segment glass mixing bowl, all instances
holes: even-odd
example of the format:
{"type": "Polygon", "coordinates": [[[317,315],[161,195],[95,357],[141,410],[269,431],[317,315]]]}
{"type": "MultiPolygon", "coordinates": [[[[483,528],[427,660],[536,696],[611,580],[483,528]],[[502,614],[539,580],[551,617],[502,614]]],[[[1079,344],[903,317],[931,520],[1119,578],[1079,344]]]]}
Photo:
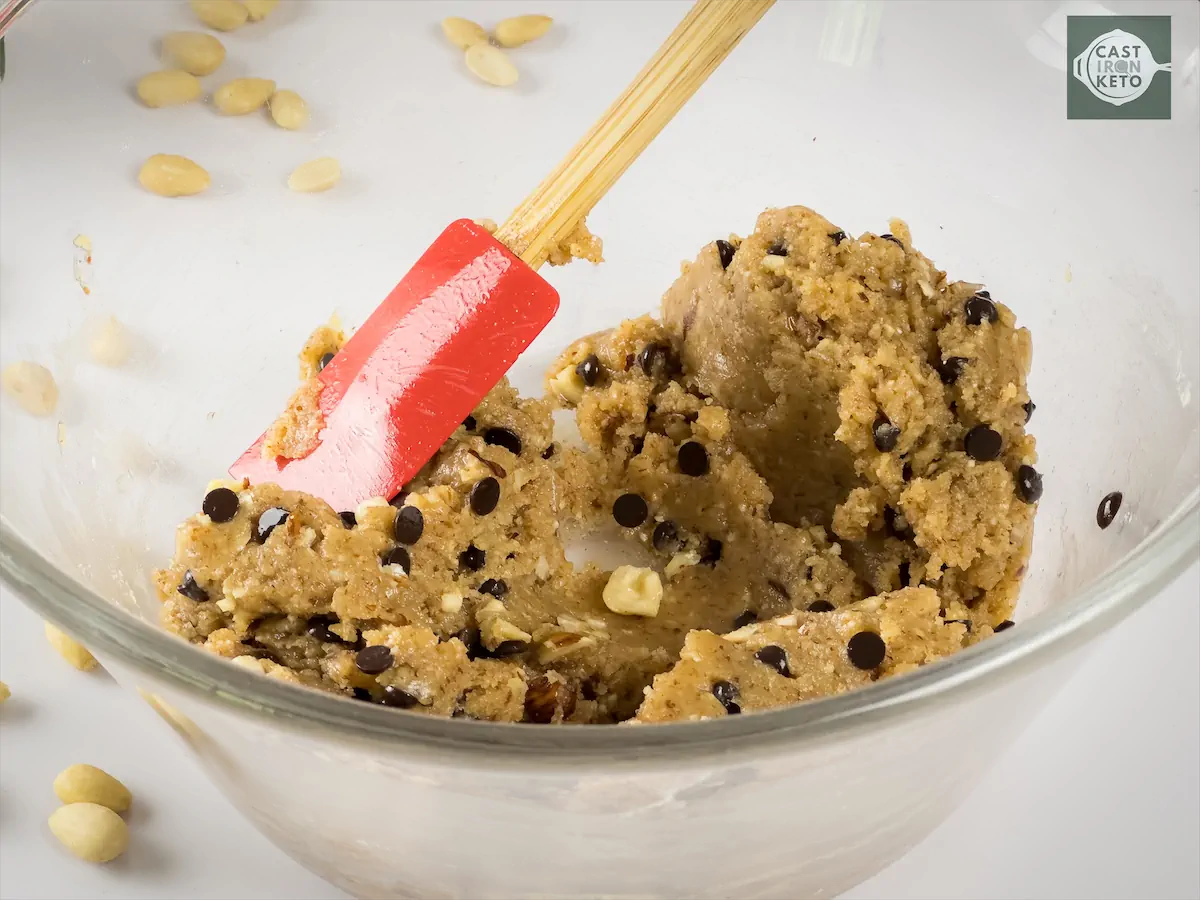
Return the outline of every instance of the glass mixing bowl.
{"type": "Polygon", "coordinates": [[[780,3],[597,208],[590,225],[606,239],[607,264],[547,271],[564,298],[560,315],[513,370],[518,385],[536,391],[542,367],[569,338],[653,309],[683,260],[716,236],[748,231],[762,207],[804,202],[856,234],[905,216],[918,246],[954,277],[984,282],[1034,333],[1034,422],[1046,487],[1017,627],[949,660],[857,692],[770,713],[663,727],[538,727],[441,720],[354,703],[254,676],[158,630],[149,571],[169,558],[174,525],[197,509],[203,489],[279,410],[295,379],[293,356],[311,328],[336,309],[348,323],[360,323],[444,225],[458,216],[503,218],[599,114],[682,16],[687,4],[541,4],[558,22],[545,40],[513,53],[523,80],[508,92],[474,82],[436,27],[448,11],[487,22],[529,9],[518,4],[284,3],[268,21],[224,37],[229,59],[207,87],[238,74],[264,74],[304,94],[314,113],[308,131],[286,133],[258,115],[225,120],[201,104],[149,111],[130,98],[131,82],[156,66],[155,38],[193,24],[186,3],[39,3],[8,33],[7,74],[0,90],[0,349],[4,362],[32,358],[52,368],[63,391],[56,416],[33,420],[7,399],[0,406],[0,561],[4,577],[43,615],[87,643],[123,686],[141,689],[202,759],[217,786],[277,844],[314,871],[359,897],[826,897],[872,874],[922,838],[953,808],[1064,679],[1084,645],[1151,597],[1197,555],[1198,175],[1196,4],[1113,4],[1113,9],[1173,15],[1173,117],[1168,121],[1067,121],[1065,14],[1104,12],[1096,3],[780,3]],[[197,197],[166,202],[137,188],[137,166],[154,152],[185,153],[211,170],[213,188],[197,197]],[[121,369],[96,368],[83,347],[93,320],[113,313],[137,335],[134,359],[121,369]],[[327,195],[289,194],[285,177],[298,162],[324,154],[340,158],[346,177],[327,195]],[[1125,504],[1107,531],[1096,527],[1097,501],[1119,489],[1125,504]],[[78,234],[90,237],[92,265],[74,257],[78,234]]]}

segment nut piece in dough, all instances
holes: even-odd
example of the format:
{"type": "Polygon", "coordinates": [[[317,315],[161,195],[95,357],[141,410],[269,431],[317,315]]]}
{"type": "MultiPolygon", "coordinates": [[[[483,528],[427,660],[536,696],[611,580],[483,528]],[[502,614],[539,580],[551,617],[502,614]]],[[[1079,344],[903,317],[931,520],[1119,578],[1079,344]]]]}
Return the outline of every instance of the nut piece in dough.
{"type": "Polygon", "coordinates": [[[275,92],[276,84],[273,80],[253,77],[235,79],[221,86],[213,95],[213,100],[219,111],[225,115],[245,115],[262,107],[275,92]]]}
{"type": "Polygon", "coordinates": [[[186,103],[198,99],[202,92],[201,84],[193,73],[177,69],[153,72],[144,76],[137,82],[136,92],[140,100],[148,107],[158,108],[186,103]]]}
{"type": "Polygon", "coordinates": [[[519,77],[519,72],[502,50],[487,43],[478,43],[467,48],[465,55],[466,64],[470,71],[482,80],[494,86],[505,87],[516,83],[519,77]]]}
{"type": "Polygon", "coordinates": [[[196,76],[205,76],[217,70],[225,59],[226,51],[221,41],[214,36],[201,32],[171,32],[164,36],[161,43],[161,56],[167,64],[196,76]]]}
{"type": "Polygon", "coordinates": [[[53,787],[56,796],[65,804],[85,802],[100,805],[119,813],[128,810],[132,802],[132,794],[124,784],[100,768],[85,764],[75,764],[62,771],[54,780],[53,787]]]}
{"type": "Polygon", "coordinates": [[[612,573],[602,593],[603,601],[608,609],[617,614],[651,617],[657,616],[663,595],[663,587],[658,573],[651,569],[626,565],[618,568],[612,573]]]}
{"type": "Polygon", "coordinates": [[[50,816],[48,823],[51,831],[60,842],[76,856],[88,862],[105,863],[117,858],[127,849],[129,840],[128,828],[119,815],[107,807],[92,803],[72,803],[61,807],[50,816]]]}
{"type": "Polygon", "coordinates": [[[333,157],[323,157],[301,164],[290,174],[288,181],[288,186],[290,190],[298,192],[320,192],[330,189],[340,180],[341,174],[340,163],[333,157]]]}
{"type": "Polygon", "coordinates": [[[282,90],[274,93],[268,101],[268,107],[273,120],[278,126],[290,130],[296,130],[302,128],[309,120],[309,111],[306,103],[300,95],[290,90],[282,90]]]}
{"type": "Polygon", "coordinates": [[[207,189],[210,183],[209,173],[193,161],[185,157],[172,154],[155,154],[146,160],[139,172],[139,183],[147,190],[157,195],[170,198],[195,195],[207,189]]]}
{"type": "Polygon", "coordinates": [[[506,19],[497,24],[494,30],[496,41],[503,47],[510,48],[517,47],[541,37],[550,29],[553,21],[551,17],[543,15],[524,15],[506,19]]]}
{"type": "Polygon", "coordinates": [[[478,24],[468,19],[453,16],[442,19],[441,26],[444,34],[451,42],[464,51],[477,43],[485,43],[489,40],[486,30],[478,24]]]}
{"type": "Polygon", "coordinates": [[[61,656],[74,667],[81,671],[89,671],[97,667],[98,662],[86,648],[52,624],[47,622],[45,626],[45,634],[48,641],[61,656]]]}
{"type": "Polygon", "coordinates": [[[39,364],[27,361],[21,361],[6,366],[0,376],[3,389],[27,412],[32,415],[42,417],[52,414],[57,406],[59,392],[52,374],[47,368],[39,364]]]}
{"type": "Polygon", "coordinates": [[[577,404],[582,400],[586,385],[576,370],[576,366],[568,365],[550,380],[550,385],[557,394],[570,404],[577,404]]]}
{"type": "Polygon", "coordinates": [[[190,0],[190,4],[197,17],[207,26],[220,31],[233,31],[245,24],[248,17],[247,7],[242,3],[235,0],[190,0]]]}

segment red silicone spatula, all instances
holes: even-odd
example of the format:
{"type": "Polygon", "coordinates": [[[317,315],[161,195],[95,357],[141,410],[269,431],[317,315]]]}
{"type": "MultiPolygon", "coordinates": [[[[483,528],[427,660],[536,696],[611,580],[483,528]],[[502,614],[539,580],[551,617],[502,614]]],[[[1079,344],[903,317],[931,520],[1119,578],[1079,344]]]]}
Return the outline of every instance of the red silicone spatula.
{"type": "Polygon", "coordinates": [[[322,423],[315,448],[300,458],[263,457],[263,435],[231,467],[230,474],[320,496],[338,510],[351,510],[368,497],[392,497],[437,450],[547,324],[558,308],[558,293],[535,273],[553,248],[568,236],[609,188],[768,9],[775,0],[700,0],[604,116],[493,235],[466,219],[448,227],[328,365],[317,376],[322,423]]]}

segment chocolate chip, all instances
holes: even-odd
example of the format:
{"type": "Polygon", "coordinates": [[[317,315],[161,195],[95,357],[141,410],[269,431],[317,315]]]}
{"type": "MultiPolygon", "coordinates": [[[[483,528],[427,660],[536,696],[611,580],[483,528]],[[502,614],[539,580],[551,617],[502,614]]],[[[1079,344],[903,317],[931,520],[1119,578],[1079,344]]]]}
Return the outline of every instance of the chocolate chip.
{"type": "Polygon", "coordinates": [[[469,415],[464,419],[462,424],[465,430],[469,431],[474,431],[477,427],[477,421],[474,416],[469,415]]]}
{"type": "Polygon", "coordinates": [[[912,479],[913,475],[913,470],[911,464],[907,462],[905,462],[902,467],[902,480],[906,483],[912,479]]]}
{"type": "Polygon", "coordinates": [[[912,540],[915,536],[906,519],[894,508],[890,506],[884,506],[883,517],[886,531],[892,536],[902,540],[912,540]]]}
{"type": "Polygon", "coordinates": [[[846,240],[847,236],[845,232],[841,230],[828,234],[829,238],[834,242],[835,246],[839,245],[844,240],[846,240]]]}
{"type": "Polygon", "coordinates": [[[385,566],[396,565],[400,567],[406,575],[410,573],[411,565],[411,558],[408,550],[403,547],[395,546],[384,553],[381,557],[381,565],[385,566]]]}
{"type": "Polygon", "coordinates": [[[657,524],[652,533],[652,544],[655,549],[664,553],[674,553],[680,550],[684,544],[680,536],[678,527],[674,521],[666,520],[657,524]]]}
{"type": "Polygon", "coordinates": [[[360,650],[355,657],[355,665],[362,673],[370,675],[377,675],[389,669],[393,664],[393,658],[391,650],[385,645],[373,645],[360,650]]]}
{"type": "Polygon", "coordinates": [[[318,362],[318,371],[322,371],[334,358],[335,354],[331,352],[327,352],[321,356],[318,362]]]}
{"type": "Polygon", "coordinates": [[[529,646],[527,642],[519,640],[506,640],[497,645],[494,649],[488,651],[488,655],[493,658],[504,658],[520,654],[526,651],[529,646]]]}
{"type": "Polygon", "coordinates": [[[963,624],[967,632],[968,633],[972,632],[973,628],[972,621],[965,619],[946,619],[944,624],[963,624]]]}
{"type": "Polygon", "coordinates": [[[555,444],[549,444],[542,453],[540,457],[544,460],[547,460],[553,457],[555,450],[555,444]]]}
{"type": "Polygon", "coordinates": [[[721,680],[714,683],[711,688],[712,693],[730,715],[742,713],[742,709],[738,702],[739,690],[731,681],[721,680]]]}
{"type": "Polygon", "coordinates": [[[836,608],[834,604],[827,600],[822,599],[818,599],[809,604],[806,611],[814,613],[821,613],[833,611],[836,608]]]}
{"type": "Polygon", "coordinates": [[[265,543],[272,531],[287,520],[288,516],[287,510],[277,507],[271,507],[261,513],[255,525],[253,539],[260,544],[265,543]]]}
{"type": "Polygon", "coordinates": [[[893,235],[889,233],[887,233],[880,235],[881,239],[890,241],[894,243],[902,248],[904,247],[903,243],[897,238],[893,235]]]}
{"type": "Polygon", "coordinates": [[[1036,407],[1036,404],[1031,400],[1026,403],[1022,407],[1025,412],[1025,420],[1026,424],[1029,422],[1036,407]]]}
{"type": "Polygon", "coordinates": [[[383,688],[381,696],[378,702],[384,706],[403,709],[409,709],[419,704],[419,700],[411,694],[393,685],[388,685],[383,688]]]}
{"type": "Polygon", "coordinates": [[[334,623],[333,619],[327,616],[315,616],[308,620],[305,631],[308,636],[325,643],[342,643],[341,638],[330,630],[330,625],[334,623]]]}
{"type": "Polygon", "coordinates": [[[767,255],[778,256],[787,256],[787,247],[781,242],[775,242],[766,251],[767,255]]]}
{"type": "Polygon", "coordinates": [[[789,666],[787,653],[782,647],[775,645],[767,645],[756,651],[754,655],[757,660],[773,669],[785,677],[792,677],[789,666]]]}
{"type": "Polygon", "coordinates": [[[1025,502],[1031,504],[1039,500],[1043,492],[1043,483],[1041,475],[1030,465],[1022,465],[1018,467],[1015,479],[1016,491],[1018,497],[1025,502]]]}
{"type": "Polygon", "coordinates": [[[721,559],[723,546],[723,541],[711,537],[707,537],[700,557],[699,562],[703,564],[714,565],[721,559]]]}
{"type": "Polygon", "coordinates": [[[396,541],[401,544],[412,545],[418,542],[422,535],[424,526],[423,514],[419,508],[410,505],[406,505],[397,510],[394,520],[393,531],[396,541]]]}
{"type": "Polygon", "coordinates": [[[998,317],[998,310],[990,298],[982,291],[968,298],[964,306],[965,317],[968,324],[974,326],[980,325],[984,322],[995,322],[998,317]]]}
{"type": "Polygon", "coordinates": [[[736,630],[758,621],[758,614],[752,610],[745,610],[736,617],[733,621],[733,629],[736,630]]]}
{"type": "Polygon", "coordinates": [[[637,363],[645,375],[652,378],[668,378],[677,371],[678,364],[673,351],[669,346],[658,343],[650,343],[640,351],[636,359],[637,363]]]}
{"type": "Polygon", "coordinates": [[[703,444],[696,441],[687,441],[681,445],[677,453],[677,458],[679,469],[683,474],[693,477],[700,477],[706,475],[709,470],[709,461],[707,452],[703,444]]]}
{"type": "Polygon", "coordinates": [[[188,569],[185,573],[177,589],[180,594],[196,602],[205,602],[209,600],[209,594],[196,581],[192,572],[188,569]]]}
{"type": "Polygon", "coordinates": [[[472,571],[477,571],[483,568],[486,563],[486,552],[472,544],[468,548],[459,554],[459,564],[465,569],[472,571]]]}
{"type": "Polygon", "coordinates": [[[944,384],[951,385],[956,382],[963,372],[969,359],[961,357],[950,357],[943,360],[938,364],[937,369],[941,380],[944,384]]]}
{"type": "Polygon", "coordinates": [[[791,597],[789,590],[784,584],[777,580],[772,579],[768,579],[767,584],[770,588],[786,599],[790,599],[791,597]]]}
{"type": "Polygon", "coordinates": [[[910,563],[907,561],[901,561],[898,568],[898,578],[900,587],[905,588],[909,586],[911,577],[910,572],[910,563]]]}
{"type": "Polygon", "coordinates": [[[469,498],[470,507],[475,514],[481,516],[487,515],[494,511],[498,503],[500,495],[500,485],[496,478],[489,476],[474,484],[470,491],[469,498]]]}
{"type": "Polygon", "coordinates": [[[352,690],[352,695],[355,700],[367,702],[372,702],[373,699],[370,693],[367,689],[359,687],[354,687],[352,690]]]}
{"type": "Polygon", "coordinates": [[[507,584],[504,580],[489,578],[480,584],[478,589],[480,593],[491,595],[498,599],[502,599],[507,594],[508,588],[507,584]]]}
{"type": "Polygon", "coordinates": [[[982,289],[975,292],[979,296],[989,299],[991,298],[990,291],[985,289],[982,289]]]}
{"type": "Polygon", "coordinates": [[[228,522],[234,518],[238,510],[239,504],[238,495],[232,489],[220,487],[206,493],[202,505],[202,510],[213,522],[220,523],[228,522]]]}
{"type": "Polygon", "coordinates": [[[615,500],[612,507],[612,514],[617,524],[625,528],[635,528],[643,524],[648,516],[648,507],[646,501],[638,494],[628,493],[622,495],[615,500]]]}
{"type": "Polygon", "coordinates": [[[522,443],[517,434],[506,428],[488,428],[483,435],[485,443],[502,447],[519,456],[522,449],[522,443]]]}
{"type": "Polygon", "coordinates": [[[862,670],[873,670],[883,663],[886,655],[886,645],[883,639],[877,633],[869,631],[861,631],[852,636],[847,644],[847,654],[850,661],[854,666],[862,670]]]}
{"type": "Polygon", "coordinates": [[[715,243],[719,256],[719,258],[722,269],[727,269],[733,259],[736,249],[731,243],[725,240],[718,239],[715,243]]]}
{"type": "Polygon", "coordinates": [[[900,428],[892,424],[884,412],[879,411],[872,426],[873,439],[876,449],[882,452],[889,452],[895,448],[900,435],[900,428]]]}
{"type": "Polygon", "coordinates": [[[338,514],[343,524],[347,528],[354,528],[357,523],[356,514],[351,511],[343,511],[338,514]]]}
{"type": "Polygon", "coordinates": [[[1002,439],[1000,434],[985,424],[980,424],[971,428],[967,433],[964,439],[964,449],[968,456],[977,461],[992,461],[999,457],[1002,446],[1002,439]]]}
{"type": "Polygon", "coordinates": [[[1014,622],[1010,620],[1005,620],[994,627],[993,631],[996,633],[1002,632],[1014,626],[1014,622]]]}
{"type": "Polygon", "coordinates": [[[587,357],[577,365],[575,370],[586,386],[591,387],[596,385],[602,373],[602,368],[599,360],[597,356],[593,354],[587,357]]]}
{"type": "Polygon", "coordinates": [[[641,454],[644,448],[644,436],[640,435],[636,435],[631,438],[631,449],[634,456],[641,454]]]}
{"type": "Polygon", "coordinates": [[[1123,493],[1118,491],[1107,494],[1101,501],[1098,507],[1096,518],[1097,524],[1101,529],[1105,529],[1111,525],[1119,511],[1123,500],[1123,493]]]}

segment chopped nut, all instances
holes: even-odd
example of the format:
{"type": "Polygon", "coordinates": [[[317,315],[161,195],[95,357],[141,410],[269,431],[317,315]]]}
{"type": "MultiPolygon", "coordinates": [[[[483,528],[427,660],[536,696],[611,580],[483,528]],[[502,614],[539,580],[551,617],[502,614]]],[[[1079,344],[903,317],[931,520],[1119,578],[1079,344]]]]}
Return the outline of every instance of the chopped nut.
{"type": "Polygon", "coordinates": [[[89,339],[89,352],[93,360],[98,364],[110,367],[119,367],[129,360],[132,348],[128,332],[115,317],[110,315],[95,325],[89,339]]]}
{"type": "Polygon", "coordinates": [[[81,644],[50,623],[45,623],[45,634],[48,641],[64,659],[68,661],[72,666],[81,671],[89,671],[95,668],[99,664],[93,655],[81,644]]]}
{"type": "Polygon", "coordinates": [[[470,20],[459,17],[448,17],[442,20],[441,25],[444,34],[454,45],[465,51],[475,44],[488,42],[488,36],[486,30],[478,24],[470,20]]]}
{"type": "Polygon", "coordinates": [[[247,77],[233,80],[219,87],[213,96],[214,104],[223,115],[243,115],[253,112],[265,105],[275,92],[276,84],[273,80],[261,78],[247,77]]]}
{"type": "Polygon", "coordinates": [[[169,197],[191,196],[200,193],[208,188],[211,180],[208,172],[189,158],[172,154],[155,154],[147,159],[139,173],[139,183],[147,190],[160,196],[169,197]]]}
{"type": "Polygon", "coordinates": [[[681,571],[685,568],[697,565],[700,560],[700,554],[694,550],[689,550],[675,554],[665,567],[664,572],[665,577],[669,580],[674,578],[681,571]]]}
{"type": "Polygon", "coordinates": [[[657,615],[664,592],[659,575],[652,569],[625,565],[615,570],[610,577],[603,591],[602,597],[607,608],[618,614],[652,617],[657,615]]]}
{"type": "Polygon", "coordinates": [[[288,188],[296,192],[320,192],[328,190],[338,183],[341,177],[340,163],[333,157],[321,157],[302,164],[295,169],[288,178],[288,188]]]}
{"type": "Polygon", "coordinates": [[[132,801],[132,795],[126,786],[103,770],[87,764],[75,764],[62,771],[54,780],[53,789],[59,800],[66,804],[81,802],[94,803],[119,813],[128,810],[132,801]]]}
{"type": "Polygon", "coordinates": [[[502,47],[510,48],[517,47],[541,37],[550,29],[553,21],[551,17],[543,15],[524,15],[506,19],[497,24],[494,31],[496,40],[502,47]]]}
{"type": "Polygon", "coordinates": [[[459,612],[462,608],[464,602],[464,598],[462,594],[454,592],[449,592],[442,594],[440,602],[442,611],[451,614],[459,612]]]}
{"type": "Polygon", "coordinates": [[[582,400],[586,386],[583,380],[577,372],[575,366],[569,365],[564,368],[551,379],[550,384],[557,394],[569,403],[576,404],[582,400]]]}
{"type": "Polygon", "coordinates": [[[136,84],[136,94],[147,107],[158,108],[190,102],[200,97],[202,90],[199,80],[190,72],[179,70],[165,70],[143,76],[136,84]]]}
{"type": "Polygon", "coordinates": [[[274,122],[281,127],[290,130],[296,130],[302,128],[309,120],[309,112],[307,104],[299,94],[290,90],[281,90],[274,93],[268,101],[268,107],[274,122]]]}
{"type": "Polygon", "coordinates": [[[480,633],[486,646],[493,648],[507,641],[513,641],[528,642],[532,640],[532,636],[517,627],[505,619],[495,616],[484,620],[480,626],[480,633]]]}
{"type": "Polygon", "coordinates": [[[28,413],[35,416],[50,416],[57,406],[59,391],[52,374],[46,367],[33,362],[21,361],[9,365],[4,368],[0,378],[4,390],[28,413]]]}
{"type": "Polygon", "coordinates": [[[525,701],[525,720],[532,723],[547,724],[565,719],[574,712],[576,701],[575,693],[560,676],[553,674],[545,674],[537,677],[528,683],[525,701]]]}
{"type": "Polygon", "coordinates": [[[161,44],[161,52],[164,61],[176,68],[181,69],[195,76],[205,76],[217,70],[225,59],[226,51],[220,40],[211,35],[200,32],[172,32],[163,37],[161,44]]]}
{"type": "Polygon", "coordinates": [[[768,254],[761,261],[761,266],[766,270],[775,273],[781,272],[786,266],[786,257],[768,254]]]}
{"type": "Polygon", "coordinates": [[[127,826],[117,813],[104,806],[85,802],[69,804],[61,807],[50,816],[48,824],[52,833],[71,853],[86,861],[100,863],[108,862],[119,856],[127,849],[129,840],[127,826]]]}
{"type": "Polygon", "coordinates": [[[597,645],[595,638],[574,632],[561,631],[553,633],[540,642],[537,654],[538,664],[547,665],[566,656],[597,645]]]}
{"type": "Polygon", "coordinates": [[[190,0],[190,5],[197,16],[205,25],[220,31],[232,31],[244,25],[248,17],[248,9],[244,4],[235,0],[190,0]]]}
{"type": "Polygon", "coordinates": [[[518,80],[520,74],[501,49],[485,42],[474,44],[467,48],[465,55],[466,65],[471,72],[490,85],[502,87],[510,86],[518,80]]]}

